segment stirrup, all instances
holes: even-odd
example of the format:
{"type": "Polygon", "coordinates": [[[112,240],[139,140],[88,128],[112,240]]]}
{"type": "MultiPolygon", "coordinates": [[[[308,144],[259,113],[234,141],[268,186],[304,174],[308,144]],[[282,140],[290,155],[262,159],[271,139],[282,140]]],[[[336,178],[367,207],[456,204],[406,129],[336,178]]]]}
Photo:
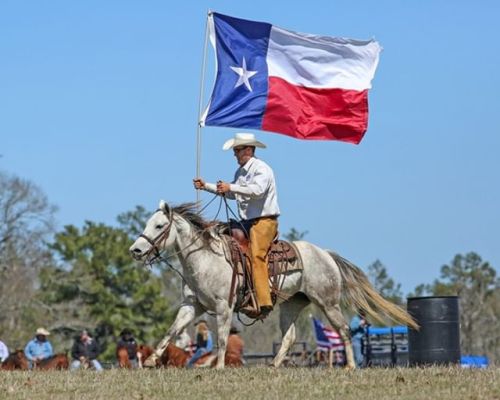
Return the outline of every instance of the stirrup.
{"type": "Polygon", "coordinates": [[[256,308],[252,306],[249,304],[239,308],[238,311],[244,314],[248,317],[254,319],[258,318],[261,314],[261,311],[259,307],[256,308]]]}
{"type": "Polygon", "coordinates": [[[273,307],[269,306],[261,308],[260,307],[256,308],[255,308],[248,305],[239,309],[238,312],[240,312],[244,314],[248,317],[252,319],[263,320],[270,314],[273,309],[273,307]]]}

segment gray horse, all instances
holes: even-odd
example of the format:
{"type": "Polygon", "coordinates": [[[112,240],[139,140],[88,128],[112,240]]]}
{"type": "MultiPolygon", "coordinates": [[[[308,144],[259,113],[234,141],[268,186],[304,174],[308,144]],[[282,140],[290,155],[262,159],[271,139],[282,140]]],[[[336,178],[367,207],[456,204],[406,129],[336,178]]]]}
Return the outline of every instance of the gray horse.
{"type": "MultiPolygon", "coordinates": [[[[223,368],[228,334],[232,319],[234,305],[229,307],[229,296],[232,273],[232,268],[228,260],[228,252],[226,243],[215,226],[209,226],[196,211],[196,206],[192,203],[171,207],[161,200],[158,210],[150,218],[143,232],[130,248],[130,252],[136,260],[150,262],[164,253],[177,256],[182,266],[182,274],[185,280],[184,299],[174,322],[156,348],[154,353],[145,361],[144,366],[154,366],[158,358],[162,355],[170,340],[177,336],[191,321],[208,310],[216,314],[218,339],[218,355],[217,368],[223,368]]],[[[348,326],[339,306],[341,299],[355,310],[363,310],[375,320],[381,321],[383,314],[398,323],[404,324],[416,329],[417,325],[406,311],[384,299],[373,287],[360,269],[335,253],[321,249],[314,245],[304,241],[293,242],[299,251],[304,269],[295,269],[288,273],[282,289],[289,300],[280,303],[280,328],[283,336],[281,346],[272,364],[275,368],[280,365],[296,338],[295,329],[295,322],[300,312],[312,301],[324,312],[331,324],[339,333],[345,345],[348,369],[355,368],[350,335],[348,326]]]]}

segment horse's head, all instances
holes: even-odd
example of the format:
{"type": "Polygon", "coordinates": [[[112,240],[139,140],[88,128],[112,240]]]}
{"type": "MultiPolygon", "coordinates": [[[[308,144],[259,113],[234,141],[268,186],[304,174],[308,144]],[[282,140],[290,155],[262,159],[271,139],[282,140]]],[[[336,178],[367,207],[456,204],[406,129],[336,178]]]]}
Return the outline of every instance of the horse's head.
{"type": "Polygon", "coordinates": [[[24,352],[22,349],[18,349],[15,353],[17,358],[17,362],[20,368],[20,369],[24,370],[29,369],[29,363],[27,357],[26,357],[24,352]]]}
{"type": "Polygon", "coordinates": [[[174,244],[175,240],[175,229],[173,226],[173,211],[162,199],[157,210],[149,219],[143,232],[130,248],[129,250],[133,258],[139,261],[151,262],[160,256],[161,252],[174,244]]]}
{"type": "Polygon", "coordinates": [[[1,369],[9,370],[13,370],[17,369],[22,370],[29,370],[29,363],[25,355],[23,350],[19,349],[10,354],[8,358],[3,362],[1,369]]]}
{"type": "Polygon", "coordinates": [[[137,346],[137,353],[138,357],[142,359],[143,361],[153,354],[154,350],[151,346],[141,344],[137,346]]]}
{"type": "MultiPolygon", "coordinates": [[[[147,359],[153,354],[154,350],[152,347],[146,345],[142,345],[142,344],[137,346],[137,356],[140,368],[142,368],[143,365],[146,359],[147,359]]],[[[156,362],[157,366],[160,366],[159,361],[158,359],[156,362]]]]}

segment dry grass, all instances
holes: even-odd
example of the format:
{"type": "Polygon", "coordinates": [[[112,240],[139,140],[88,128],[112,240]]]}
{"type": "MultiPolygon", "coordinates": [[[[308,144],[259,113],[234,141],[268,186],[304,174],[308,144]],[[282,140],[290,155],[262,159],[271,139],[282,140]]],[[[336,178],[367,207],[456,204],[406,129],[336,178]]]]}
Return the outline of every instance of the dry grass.
{"type": "Polygon", "coordinates": [[[72,399],[85,400],[89,399],[124,400],[133,399],[278,399],[323,399],[336,398],[344,400],[372,399],[376,400],[419,399],[457,400],[461,399],[488,400],[500,400],[500,368],[490,368],[486,370],[469,370],[457,368],[397,369],[369,369],[350,372],[339,370],[290,368],[277,370],[264,367],[217,370],[150,370],[132,371],[110,370],[99,374],[91,371],[67,372],[0,372],[0,399],[72,399]]]}

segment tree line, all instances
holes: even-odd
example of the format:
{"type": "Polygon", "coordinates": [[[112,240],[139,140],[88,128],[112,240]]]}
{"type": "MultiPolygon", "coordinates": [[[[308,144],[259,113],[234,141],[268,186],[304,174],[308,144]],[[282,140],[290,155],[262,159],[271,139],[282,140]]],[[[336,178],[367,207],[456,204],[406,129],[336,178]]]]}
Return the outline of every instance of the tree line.
{"type": "MultiPolygon", "coordinates": [[[[0,171],[0,337],[11,349],[22,347],[32,336],[37,326],[45,326],[54,333],[53,340],[60,351],[68,351],[75,335],[81,329],[90,329],[98,338],[103,350],[102,359],[112,359],[114,355],[114,342],[124,327],[134,330],[139,341],[152,344],[161,338],[172,321],[180,301],[180,283],[177,275],[158,266],[149,270],[129,257],[128,249],[142,229],[150,213],[141,206],[117,216],[116,224],[112,226],[93,221],[85,221],[82,227],[68,225],[56,233],[55,226],[56,207],[52,205],[41,188],[32,182],[0,171]]],[[[461,349],[464,354],[486,354],[493,360],[500,360],[500,280],[494,267],[474,252],[454,255],[450,263],[440,268],[440,277],[432,282],[419,285],[409,296],[437,295],[460,295],[461,321],[461,349]]],[[[400,285],[390,277],[384,264],[378,259],[365,269],[374,286],[388,299],[404,306],[406,301],[400,285]]],[[[279,339],[278,321],[272,316],[266,324],[257,324],[244,334],[249,349],[262,351],[263,341],[255,337],[279,339]]],[[[306,311],[298,322],[298,337],[312,340],[311,324],[306,311]]],[[[290,240],[303,239],[307,233],[292,229],[285,237],[290,240]]],[[[308,312],[317,313],[312,306],[308,312]]]]}
{"type": "Polygon", "coordinates": [[[52,333],[51,339],[62,352],[70,349],[74,336],[83,329],[88,329],[98,338],[103,351],[102,359],[114,358],[114,342],[123,328],[131,328],[140,342],[150,343],[162,336],[172,321],[174,300],[169,295],[169,282],[172,278],[167,272],[159,270],[149,271],[131,259],[127,251],[148,213],[141,207],[118,216],[116,226],[109,226],[100,222],[86,221],[81,228],[68,224],[60,232],[55,232],[54,225],[56,209],[38,186],[26,180],[0,172],[0,337],[12,348],[21,348],[32,337],[37,326],[47,327],[52,333]]]}

